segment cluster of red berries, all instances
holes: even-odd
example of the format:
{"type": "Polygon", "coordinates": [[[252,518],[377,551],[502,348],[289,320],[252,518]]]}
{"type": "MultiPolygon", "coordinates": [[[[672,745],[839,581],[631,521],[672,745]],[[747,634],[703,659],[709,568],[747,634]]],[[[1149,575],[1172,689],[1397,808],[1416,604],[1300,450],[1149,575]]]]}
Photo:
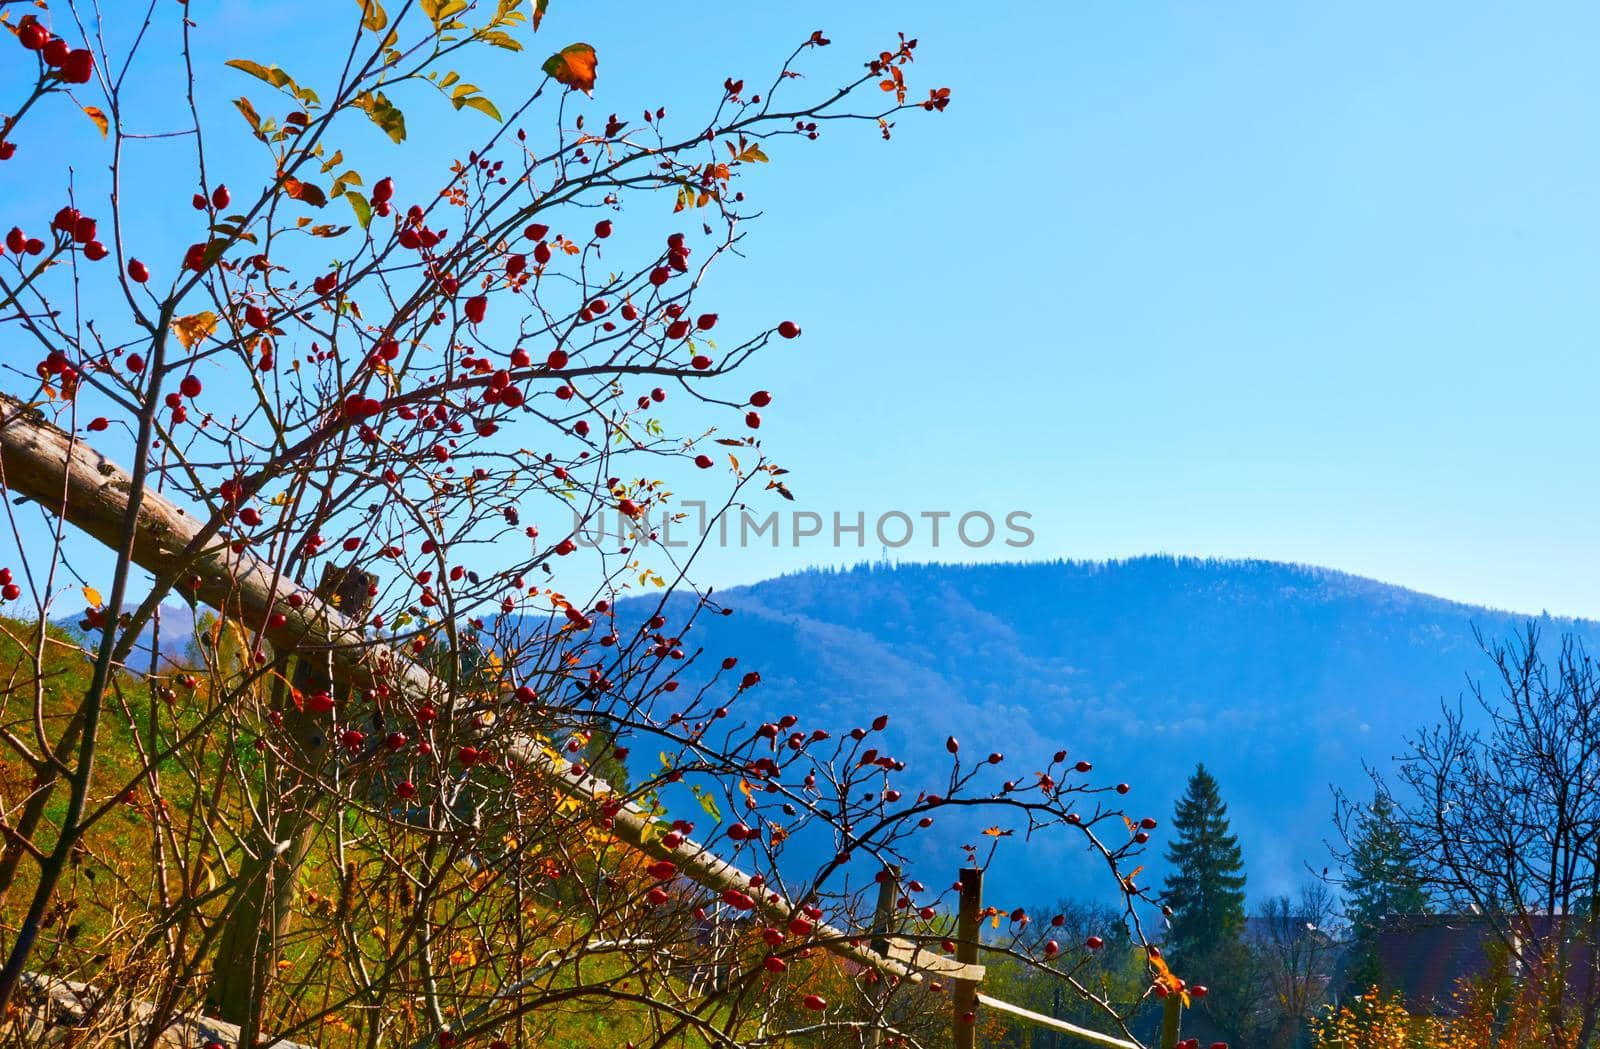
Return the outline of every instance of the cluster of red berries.
{"type": "Polygon", "coordinates": [[[213,191],[209,198],[204,194],[197,192],[193,195],[191,203],[195,210],[206,210],[208,206],[219,211],[226,208],[231,201],[231,195],[226,186],[219,184],[213,191]]]}
{"type": "Polygon", "coordinates": [[[82,245],[84,257],[91,261],[98,261],[105,258],[109,253],[105,245],[96,238],[97,230],[96,220],[82,214],[75,208],[65,207],[59,210],[52,221],[52,229],[63,234],[63,246],[69,246],[74,243],[82,245]]]}
{"type": "Polygon", "coordinates": [[[72,366],[63,350],[51,350],[36,369],[38,376],[48,380],[52,375],[60,379],[60,393],[65,400],[73,400],[80,377],[78,370],[72,366]]]}
{"type": "Polygon", "coordinates": [[[691,250],[687,247],[684,233],[672,233],[667,239],[668,249],[666,256],[666,265],[655,268],[649,276],[650,283],[657,287],[664,285],[671,277],[673,272],[684,273],[688,271],[688,260],[691,250]]]}
{"type": "Polygon", "coordinates": [[[7,234],[4,241],[5,249],[19,255],[23,254],[36,255],[42,254],[45,246],[42,239],[35,237],[29,237],[20,227],[13,227],[7,234]]]}
{"type": "Polygon", "coordinates": [[[0,568],[0,599],[7,601],[12,601],[21,597],[22,591],[19,585],[14,582],[11,570],[7,568],[0,568]]]}
{"type": "Polygon", "coordinates": [[[394,183],[392,177],[384,177],[374,184],[371,195],[371,202],[375,213],[381,217],[387,217],[392,211],[392,201],[394,190],[394,183]]]}
{"type": "Polygon", "coordinates": [[[17,40],[27,50],[39,52],[46,65],[55,70],[63,82],[75,84],[88,83],[92,77],[94,68],[94,55],[86,48],[72,49],[63,38],[53,36],[46,27],[29,15],[18,25],[17,40]]]}
{"type": "Polygon", "coordinates": [[[424,216],[421,206],[413,205],[407,212],[406,223],[397,236],[400,245],[409,250],[433,249],[448,233],[447,228],[435,231],[428,228],[424,223],[424,216]]]}

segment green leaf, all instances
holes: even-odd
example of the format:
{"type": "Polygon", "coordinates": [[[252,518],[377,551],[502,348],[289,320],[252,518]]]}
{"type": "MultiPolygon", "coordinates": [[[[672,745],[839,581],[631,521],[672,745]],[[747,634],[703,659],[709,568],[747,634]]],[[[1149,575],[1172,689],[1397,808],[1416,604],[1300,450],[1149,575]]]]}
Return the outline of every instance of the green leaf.
{"type": "Polygon", "coordinates": [[[484,113],[499,123],[502,119],[501,114],[489,99],[480,95],[453,100],[454,104],[458,110],[463,107],[469,107],[484,113]]]}
{"type": "Polygon", "coordinates": [[[700,795],[699,800],[702,809],[716,821],[720,823],[722,818],[719,808],[714,797],[709,793],[704,793],[700,795]]]}
{"type": "Polygon", "coordinates": [[[372,215],[372,209],[366,198],[356,190],[347,190],[344,194],[345,198],[353,208],[359,225],[365,230],[369,227],[372,215]]]}
{"type": "Polygon", "coordinates": [[[400,110],[389,102],[382,92],[373,93],[367,92],[358,98],[357,103],[367,114],[371,120],[397,144],[402,143],[406,137],[406,127],[404,117],[400,110]]]}

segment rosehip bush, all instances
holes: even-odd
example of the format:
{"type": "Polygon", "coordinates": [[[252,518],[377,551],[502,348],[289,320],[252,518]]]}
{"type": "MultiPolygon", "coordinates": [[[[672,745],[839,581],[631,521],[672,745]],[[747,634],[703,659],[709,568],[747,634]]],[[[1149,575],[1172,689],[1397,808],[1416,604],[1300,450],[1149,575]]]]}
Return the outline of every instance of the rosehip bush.
{"type": "MultiPolygon", "coordinates": [[[[11,366],[0,380],[0,477],[18,557],[0,584],[11,639],[27,659],[0,706],[7,779],[32,785],[8,803],[8,836],[0,851],[1,1005],[11,1004],[32,969],[147,995],[157,1025],[186,1010],[241,1024],[241,1043],[539,1044],[577,1011],[613,1005],[623,1036],[771,1037],[768,1015],[809,1030],[909,1023],[940,993],[925,980],[890,981],[925,1006],[886,1011],[882,972],[858,960],[879,870],[908,865],[913,838],[940,820],[1006,821],[1006,832],[1070,832],[1089,844],[1130,916],[1143,891],[1122,865],[1139,847],[1109,797],[1059,755],[1005,781],[1000,758],[912,770],[894,756],[881,718],[852,731],[762,710],[760,669],[703,666],[696,627],[731,610],[695,587],[659,527],[691,505],[793,497],[757,430],[784,399],[733,373],[804,330],[794,318],[741,319],[705,280],[746,235],[759,174],[795,149],[863,125],[889,139],[902,115],[944,111],[948,89],[910,90],[917,41],[903,36],[840,65],[821,31],[803,35],[761,88],[707,73],[705,110],[686,117],[653,100],[606,96],[603,59],[590,45],[542,46],[567,13],[540,0],[275,5],[300,30],[351,41],[337,61],[238,55],[219,6],[196,0],[142,7],[42,4],[6,19],[0,160],[43,182],[1,201],[0,310],[11,366]],[[151,133],[132,86],[185,100],[188,125],[151,133]],[[414,143],[406,122],[441,93],[457,113],[439,142],[414,143]],[[517,69],[526,97],[492,100],[472,79],[488,67],[517,69]],[[144,160],[179,139],[190,152],[183,178],[150,178],[144,160]],[[69,693],[47,683],[68,644],[88,681],[69,693]],[[98,146],[61,156],[63,121],[86,121],[98,146]],[[202,88],[220,75],[234,98],[214,121],[202,88]],[[737,887],[717,882],[709,849],[745,872],[737,887]],[[626,535],[589,538],[599,515],[631,522],[626,535]]],[[[954,904],[946,870],[900,889],[906,941],[943,952],[954,904]]],[[[1036,963],[1068,974],[1079,949],[1039,942],[1036,963]]],[[[947,859],[987,863],[990,848],[947,859]]]]}

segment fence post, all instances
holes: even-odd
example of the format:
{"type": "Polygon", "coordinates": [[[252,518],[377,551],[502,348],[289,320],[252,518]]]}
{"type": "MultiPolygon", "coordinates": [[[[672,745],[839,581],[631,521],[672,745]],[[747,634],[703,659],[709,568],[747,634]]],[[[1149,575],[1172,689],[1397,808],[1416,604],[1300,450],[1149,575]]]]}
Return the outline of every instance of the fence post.
{"type": "MultiPolygon", "coordinates": [[[[960,894],[956,948],[956,960],[963,964],[975,964],[978,960],[981,918],[983,870],[976,868],[963,868],[960,872],[960,894]]],[[[976,980],[956,979],[953,985],[954,1049],[975,1049],[976,1019],[978,984],[976,980]]]]}
{"type": "MultiPolygon", "coordinates": [[[[889,937],[893,930],[893,918],[899,896],[899,889],[901,870],[898,865],[886,864],[884,870],[884,876],[880,882],[878,898],[871,927],[872,937],[870,944],[872,950],[880,956],[888,957],[890,943],[889,937]]],[[[868,1040],[869,1049],[880,1049],[883,1037],[883,1018],[881,1014],[881,1003],[887,999],[889,990],[887,971],[880,970],[879,981],[872,995],[873,1002],[879,1013],[868,1040]]]]}
{"type": "Polygon", "coordinates": [[[1180,1019],[1182,1006],[1181,995],[1177,993],[1170,993],[1165,1000],[1160,1039],[1160,1049],[1175,1049],[1180,1034],[1180,1019]]]}

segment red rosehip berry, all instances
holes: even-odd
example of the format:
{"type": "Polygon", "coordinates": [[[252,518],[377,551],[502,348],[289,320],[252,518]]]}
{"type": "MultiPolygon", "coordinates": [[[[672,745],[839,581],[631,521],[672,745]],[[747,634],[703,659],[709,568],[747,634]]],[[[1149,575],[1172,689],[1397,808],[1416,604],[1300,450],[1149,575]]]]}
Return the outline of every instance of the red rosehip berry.
{"type": "Polygon", "coordinates": [[[706,469],[712,467],[713,461],[709,455],[701,454],[696,456],[694,461],[697,468],[706,469]]]}
{"type": "Polygon", "coordinates": [[[779,335],[786,339],[792,339],[797,337],[802,333],[800,328],[794,321],[785,321],[780,323],[777,330],[779,335]]]}
{"type": "Polygon", "coordinates": [[[109,420],[105,417],[98,417],[88,422],[87,429],[92,432],[100,432],[109,428],[109,420]]]}
{"type": "Polygon", "coordinates": [[[192,374],[184,376],[180,383],[180,390],[183,395],[192,399],[196,397],[201,393],[203,388],[200,380],[192,374]]]}
{"type": "Polygon", "coordinates": [[[61,77],[66,83],[83,84],[88,83],[92,78],[94,66],[94,57],[92,52],[86,49],[74,49],[66,56],[61,67],[61,77]]]}
{"type": "Polygon", "coordinates": [[[137,283],[144,283],[149,280],[150,274],[147,266],[138,259],[130,259],[127,265],[126,271],[129,278],[137,283]]]}
{"type": "Polygon", "coordinates": [[[612,222],[609,219],[600,221],[595,225],[594,230],[596,238],[602,239],[607,238],[611,235],[613,228],[612,222]]]}
{"type": "Polygon", "coordinates": [[[1085,947],[1093,952],[1099,950],[1105,945],[1102,937],[1090,935],[1085,941],[1085,947]]]}
{"type": "Polygon", "coordinates": [[[220,184],[214,188],[211,197],[211,202],[214,208],[220,210],[226,208],[231,201],[231,196],[225,184],[220,184]]]}
{"type": "Polygon", "coordinates": [[[470,322],[475,324],[480,323],[486,318],[487,299],[484,295],[470,297],[465,304],[464,312],[470,322]]]}
{"type": "Polygon", "coordinates": [[[49,42],[51,35],[44,26],[30,16],[18,27],[18,41],[25,49],[39,51],[49,42]]]}

